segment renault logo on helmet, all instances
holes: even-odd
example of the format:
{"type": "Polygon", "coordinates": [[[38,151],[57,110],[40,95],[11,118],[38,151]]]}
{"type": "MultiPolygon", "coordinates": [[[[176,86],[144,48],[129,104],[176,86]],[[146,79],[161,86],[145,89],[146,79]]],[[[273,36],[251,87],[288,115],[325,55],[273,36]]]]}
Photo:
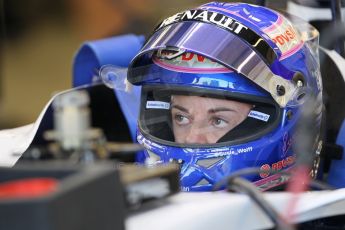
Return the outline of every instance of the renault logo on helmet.
{"type": "Polygon", "coordinates": [[[188,10],[183,12],[174,15],[164,20],[157,28],[157,30],[163,27],[177,22],[186,21],[199,21],[218,25],[219,26],[238,34],[243,30],[247,30],[248,28],[234,19],[222,14],[216,12],[212,12],[204,10],[188,10]]]}

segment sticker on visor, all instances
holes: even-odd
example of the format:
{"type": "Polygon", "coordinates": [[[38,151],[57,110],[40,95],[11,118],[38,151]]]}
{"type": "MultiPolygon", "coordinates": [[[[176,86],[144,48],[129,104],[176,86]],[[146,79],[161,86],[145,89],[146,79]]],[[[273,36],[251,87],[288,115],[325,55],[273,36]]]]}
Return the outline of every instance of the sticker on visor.
{"type": "Polygon", "coordinates": [[[259,120],[267,122],[269,119],[270,115],[257,111],[253,110],[251,110],[248,115],[248,117],[254,118],[259,120]]]}
{"type": "Polygon", "coordinates": [[[157,65],[161,67],[172,71],[190,73],[206,73],[210,74],[215,73],[229,73],[234,71],[230,69],[201,55],[188,52],[182,54],[173,58],[169,58],[173,53],[168,50],[164,50],[156,53],[153,58],[153,62],[157,65]]]}
{"type": "Polygon", "coordinates": [[[146,106],[147,109],[164,109],[169,110],[170,108],[170,103],[161,101],[147,101],[146,106]]]}

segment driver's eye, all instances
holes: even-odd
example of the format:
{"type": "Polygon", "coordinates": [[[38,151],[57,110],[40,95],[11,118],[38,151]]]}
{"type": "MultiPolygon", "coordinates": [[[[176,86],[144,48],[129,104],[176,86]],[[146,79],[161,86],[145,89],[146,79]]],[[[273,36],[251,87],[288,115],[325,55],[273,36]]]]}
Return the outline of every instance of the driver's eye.
{"type": "Polygon", "coordinates": [[[228,124],[229,123],[225,120],[220,118],[213,118],[212,123],[213,125],[219,128],[222,128],[227,126],[228,124]]]}
{"type": "Polygon", "coordinates": [[[181,125],[185,125],[189,123],[189,119],[187,117],[180,114],[175,114],[174,116],[174,120],[175,120],[177,124],[181,125]]]}

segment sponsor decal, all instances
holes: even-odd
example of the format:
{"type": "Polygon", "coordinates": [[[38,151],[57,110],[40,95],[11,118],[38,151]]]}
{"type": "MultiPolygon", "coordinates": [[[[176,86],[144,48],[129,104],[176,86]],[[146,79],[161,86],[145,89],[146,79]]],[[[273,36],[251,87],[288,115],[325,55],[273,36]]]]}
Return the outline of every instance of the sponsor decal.
{"type": "Polygon", "coordinates": [[[161,101],[147,101],[146,106],[147,109],[164,109],[169,110],[170,108],[170,103],[165,102],[161,101]]]}
{"type": "Polygon", "coordinates": [[[154,63],[163,68],[179,72],[196,73],[228,73],[233,71],[228,68],[201,55],[188,52],[183,53],[177,56],[172,51],[168,50],[161,50],[163,51],[158,51],[153,59],[154,63]]]}
{"type": "Polygon", "coordinates": [[[189,192],[190,190],[190,188],[188,187],[182,186],[181,189],[181,191],[185,192],[189,192]]]}
{"type": "Polygon", "coordinates": [[[216,154],[214,155],[218,157],[224,156],[231,155],[236,155],[244,153],[248,153],[253,151],[253,147],[251,146],[244,148],[233,149],[235,148],[225,149],[221,149],[223,148],[217,149],[213,149],[209,152],[216,154]]]}
{"type": "Polygon", "coordinates": [[[143,145],[146,150],[152,150],[153,152],[157,152],[157,156],[160,153],[164,153],[166,151],[166,147],[158,144],[147,139],[141,134],[139,133],[137,137],[137,140],[139,144],[143,145]]]}
{"type": "Polygon", "coordinates": [[[239,34],[242,30],[247,30],[248,28],[234,19],[222,14],[217,12],[213,12],[205,10],[189,10],[182,12],[174,15],[166,19],[158,26],[157,30],[168,25],[178,22],[185,21],[199,21],[214,24],[235,33],[235,34],[239,34]]]}
{"type": "Polygon", "coordinates": [[[248,115],[248,117],[250,117],[263,121],[267,122],[269,119],[270,115],[257,111],[253,110],[251,110],[248,115]]]}
{"type": "Polygon", "coordinates": [[[273,38],[271,39],[276,43],[277,43],[282,46],[286,43],[293,41],[295,38],[296,40],[296,33],[292,27],[290,25],[287,29],[280,34],[277,35],[273,38]]]}
{"type": "Polygon", "coordinates": [[[191,53],[184,53],[182,56],[182,61],[188,61],[192,60],[199,62],[203,62],[205,61],[205,57],[202,56],[197,54],[191,53]],[[193,59],[193,57],[197,57],[195,58],[193,59]]]}
{"type": "Polygon", "coordinates": [[[269,176],[270,174],[270,169],[271,169],[270,165],[266,164],[265,164],[261,166],[260,169],[262,171],[264,171],[260,173],[260,177],[263,178],[265,178],[269,176]]]}
{"type": "Polygon", "coordinates": [[[295,53],[303,46],[303,42],[301,38],[301,37],[288,20],[280,16],[276,23],[273,24],[269,27],[263,30],[272,40],[278,47],[281,51],[282,55],[280,59],[284,59],[290,56],[295,53]]]}
{"type": "Polygon", "coordinates": [[[272,165],[266,164],[263,165],[259,168],[264,172],[262,172],[259,174],[261,178],[265,178],[269,176],[270,174],[270,170],[275,171],[279,171],[283,169],[285,169],[289,167],[294,164],[295,160],[295,156],[289,156],[277,162],[270,164],[272,165]]]}
{"type": "Polygon", "coordinates": [[[239,154],[252,152],[255,149],[251,146],[247,146],[249,147],[235,149],[235,148],[222,147],[214,149],[206,150],[194,149],[188,148],[184,148],[185,153],[192,154],[197,153],[208,154],[210,155],[211,153],[213,157],[219,157],[231,155],[237,155],[239,154]]]}
{"type": "Polygon", "coordinates": [[[277,171],[281,170],[290,166],[295,163],[295,158],[294,156],[290,156],[286,158],[277,162],[272,164],[271,166],[272,170],[277,171]]]}
{"type": "Polygon", "coordinates": [[[252,151],[253,149],[254,148],[250,146],[250,147],[245,148],[241,148],[237,149],[237,152],[240,153],[247,153],[252,151]]]}

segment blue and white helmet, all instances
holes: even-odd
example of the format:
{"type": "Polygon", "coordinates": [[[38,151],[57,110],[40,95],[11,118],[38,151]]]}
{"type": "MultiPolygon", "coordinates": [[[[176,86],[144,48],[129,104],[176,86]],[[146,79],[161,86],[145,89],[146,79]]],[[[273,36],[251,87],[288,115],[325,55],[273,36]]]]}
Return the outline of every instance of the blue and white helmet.
{"type": "MultiPolygon", "coordinates": [[[[181,164],[181,185],[183,191],[210,191],[214,184],[237,170],[250,167],[258,167],[264,170],[291,170],[295,162],[295,154],[291,146],[301,107],[305,104],[303,99],[306,94],[314,94],[322,108],[322,88],[317,57],[308,43],[301,36],[301,32],[282,14],[267,8],[243,3],[226,3],[212,2],[196,8],[178,13],[166,19],[158,25],[141,50],[132,61],[129,67],[127,78],[133,84],[142,86],[142,92],[137,137],[138,142],[144,145],[146,150],[140,158],[141,162],[160,163],[175,161],[181,164]],[[185,117],[177,116],[171,112],[176,107],[172,99],[178,96],[193,96],[201,101],[205,99],[229,100],[250,106],[244,118],[229,131],[214,141],[195,142],[179,141],[174,129],[174,119],[184,122],[185,117]]],[[[247,177],[255,184],[265,190],[285,183],[287,179],[280,174],[271,174],[267,172],[247,177]]],[[[322,110],[315,111],[315,126],[320,127],[322,110]]],[[[192,106],[198,107],[199,103],[197,99],[192,106]]],[[[190,107],[181,109],[188,114],[190,107]]],[[[318,135],[315,139],[316,146],[319,140],[318,135]]]]}

